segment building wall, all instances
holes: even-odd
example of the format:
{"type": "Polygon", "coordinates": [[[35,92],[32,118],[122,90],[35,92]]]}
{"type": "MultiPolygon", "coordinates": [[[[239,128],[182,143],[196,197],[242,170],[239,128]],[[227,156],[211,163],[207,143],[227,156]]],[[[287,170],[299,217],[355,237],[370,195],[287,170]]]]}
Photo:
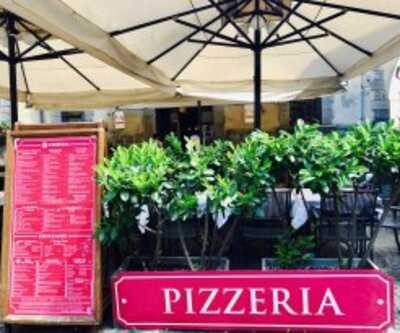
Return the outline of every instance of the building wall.
{"type": "Polygon", "coordinates": [[[393,72],[389,96],[391,105],[391,119],[393,119],[396,124],[400,127],[400,60],[399,60],[393,72]]]}
{"type": "Polygon", "coordinates": [[[10,112],[9,113],[10,108],[10,104],[8,100],[0,100],[0,123],[5,123],[9,124],[11,119],[10,112]]]}
{"type": "Polygon", "coordinates": [[[284,127],[288,127],[290,123],[290,119],[289,104],[287,103],[279,103],[281,104],[273,103],[269,103],[271,104],[266,104],[262,114],[261,127],[265,131],[273,133],[284,127]]]}
{"type": "Polygon", "coordinates": [[[346,82],[345,91],[337,93],[331,96],[323,97],[322,101],[323,117],[323,125],[332,125],[347,126],[364,121],[373,121],[388,120],[390,117],[390,108],[389,93],[393,71],[395,66],[395,61],[391,61],[385,65],[375,69],[361,76],[346,82]]]}
{"type": "MultiPolygon", "coordinates": [[[[225,120],[224,125],[225,131],[252,131],[254,124],[254,110],[253,105],[234,105],[223,107],[225,120]]],[[[290,118],[289,107],[288,103],[268,103],[263,105],[261,120],[261,129],[268,132],[275,132],[280,128],[289,126],[290,118]]]]}

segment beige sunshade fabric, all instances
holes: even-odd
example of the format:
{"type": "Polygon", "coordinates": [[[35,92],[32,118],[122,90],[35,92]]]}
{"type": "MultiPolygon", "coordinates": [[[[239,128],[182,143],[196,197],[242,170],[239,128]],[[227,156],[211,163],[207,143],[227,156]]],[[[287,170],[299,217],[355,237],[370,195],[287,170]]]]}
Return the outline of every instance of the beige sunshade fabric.
{"type": "MultiPolygon", "coordinates": [[[[9,11],[23,19],[22,23],[16,22],[17,54],[23,54],[25,60],[17,64],[17,76],[19,100],[35,107],[43,109],[49,108],[58,109],[92,108],[109,105],[117,105],[129,98],[129,102],[144,101],[155,98],[159,100],[176,96],[176,84],[158,69],[148,64],[105,32],[83,18],[76,16],[69,10],[69,14],[63,13],[69,21],[65,25],[62,34],[56,27],[45,24],[42,16],[43,12],[35,17],[30,10],[28,15],[22,10],[11,11],[16,4],[12,4],[9,11]],[[43,55],[51,53],[43,47],[32,48],[38,41],[36,37],[43,39],[42,43],[52,51],[60,51],[77,50],[60,58],[38,59],[43,55]],[[79,39],[73,38],[74,34],[78,34],[79,39]]],[[[8,76],[9,64],[3,60],[0,64],[0,97],[9,98],[9,80],[8,76]]],[[[8,55],[7,34],[7,19],[3,19],[3,23],[0,29],[0,52],[8,55]]],[[[46,5],[42,9],[49,18],[53,12],[55,20],[60,19],[60,13],[46,5]]],[[[2,19],[6,9],[4,5],[0,14],[2,19]]],[[[35,3],[45,5],[45,1],[35,3]]],[[[56,1],[50,3],[57,6],[56,1]]],[[[67,8],[61,3],[62,9],[67,8]]]]}
{"type": "MultiPolygon", "coordinates": [[[[210,31],[217,31],[222,35],[243,43],[247,42],[225,18],[216,19],[220,13],[217,8],[209,5],[217,0],[95,0],[0,0],[0,6],[20,16],[63,40],[52,43],[69,43],[86,53],[67,56],[71,61],[76,63],[102,88],[98,91],[85,87],[86,82],[77,83],[73,77],[74,73],[65,74],[60,65],[49,61],[29,64],[28,75],[34,77],[29,101],[36,106],[93,107],[116,104],[153,104],[190,103],[200,99],[241,102],[252,101],[254,62],[253,52],[247,49],[210,44],[204,47],[201,43],[211,38],[210,31]],[[199,12],[184,16],[176,15],[194,8],[208,8],[199,12]],[[59,83],[55,83],[50,74],[58,71],[59,83]],[[195,33],[194,26],[206,26],[205,30],[195,33]],[[147,24],[158,19],[158,24],[147,24]],[[161,19],[170,16],[170,21],[161,19]],[[57,103],[57,93],[61,97],[57,103]]],[[[313,97],[334,92],[341,88],[341,82],[347,80],[400,55],[400,6],[398,0],[293,0],[284,2],[285,6],[295,6],[302,3],[271,39],[279,42],[263,51],[262,60],[263,101],[281,101],[313,97]],[[294,29],[300,30],[301,34],[293,33],[294,29]],[[345,12],[339,6],[348,6],[345,12]]],[[[248,5],[252,0],[220,0],[221,6],[233,6],[248,5]]],[[[263,39],[275,28],[276,24],[265,27],[263,39]]],[[[226,38],[214,37],[214,43],[229,44],[226,38]]],[[[0,70],[6,71],[6,63],[1,63],[0,70]]],[[[24,91],[23,81],[20,77],[20,90],[24,91]]],[[[7,82],[0,82],[0,87],[7,88],[7,82]]],[[[291,8],[286,8],[285,16],[291,8]]]]}

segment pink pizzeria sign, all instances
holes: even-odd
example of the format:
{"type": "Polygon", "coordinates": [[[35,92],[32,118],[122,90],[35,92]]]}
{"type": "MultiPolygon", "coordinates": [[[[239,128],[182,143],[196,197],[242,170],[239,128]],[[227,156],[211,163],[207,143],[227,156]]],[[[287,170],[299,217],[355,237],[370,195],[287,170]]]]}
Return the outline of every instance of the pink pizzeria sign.
{"type": "Polygon", "coordinates": [[[392,278],[376,270],[350,270],[346,271],[277,271],[271,272],[249,271],[217,272],[133,272],[119,273],[112,281],[115,320],[124,328],[150,329],[225,330],[289,330],[310,331],[383,332],[393,324],[394,319],[393,282],[392,278]]]}

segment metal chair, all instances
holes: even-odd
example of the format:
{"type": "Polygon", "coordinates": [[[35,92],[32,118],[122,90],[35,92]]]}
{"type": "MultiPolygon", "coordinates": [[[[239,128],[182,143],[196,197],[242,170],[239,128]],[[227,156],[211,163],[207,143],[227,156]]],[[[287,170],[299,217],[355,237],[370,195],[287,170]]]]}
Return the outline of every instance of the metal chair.
{"type": "Polygon", "coordinates": [[[269,191],[267,195],[265,204],[257,211],[256,217],[250,219],[246,219],[241,223],[240,232],[242,252],[246,263],[250,258],[255,259],[268,255],[267,250],[269,244],[272,251],[272,245],[284,235],[289,229],[292,200],[292,189],[281,188],[274,191],[269,191]],[[257,244],[261,243],[261,247],[257,248],[257,244]]]}
{"type": "Polygon", "coordinates": [[[352,189],[341,190],[338,194],[327,194],[322,197],[321,204],[320,215],[316,230],[318,240],[320,244],[325,244],[328,242],[336,241],[337,237],[337,223],[339,228],[339,234],[340,242],[345,245],[348,249],[353,249],[356,256],[361,256],[365,253],[368,242],[371,238],[376,220],[376,206],[378,191],[369,189],[360,189],[356,191],[352,189]],[[355,218],[355,222],[353,226],[353,218],[355,218]]]}
{"type": "MultiPolygon", "coordinates": [[[[161,235],[162,239],[162,252],[164,256],[179,256],[183,255],[182,247],[179,240],[178,225],[179,222],[173,221],[165,221],[162,227],[162,231],[161,235]]],[[[195,250],[196,245],[198,245],[195,241],[201,239],[201,229],[200,231],[201,221],[193,221],[191,220],[186,222],[181,222],[182,232],[184,239],[187,240],[187,244],[190,250],[195,250]]]]}

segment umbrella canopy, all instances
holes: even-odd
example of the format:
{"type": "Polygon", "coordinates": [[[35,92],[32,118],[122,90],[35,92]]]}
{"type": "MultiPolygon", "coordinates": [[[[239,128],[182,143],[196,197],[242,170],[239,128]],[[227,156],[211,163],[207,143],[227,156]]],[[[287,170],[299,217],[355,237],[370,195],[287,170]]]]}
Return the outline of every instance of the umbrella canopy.
{"type": "Polygon", "coordinates": [[[93,32],[97,37],[96,41],[102,45],[82,45],[77,42],[78,48],[58,37],[53,33],[3,8],[0,13],[0,98],[11,98],[12,104],[16,104],[16,95],[20,101],[42,109],[64,109],[95,108],[101,106],[110,106],[140,102],[167,102],[176,95],[176,84],[170,80],[167,76],[153,66],[149,65],[99,29],[93,32]],[[90,48],[92,52],[84,52],[90,48]]]}
{"type": "MultiPolygon", "coordinates": [[[[400,54],[400,7],[397,0],[267,0],[121,0],[112,2],[107,0],[88,1],[84,0],[0,0],[0,6],[79,49],[87,54],[65,55],[69,59],[82,65],[101,89],[96,92],[80,91],[81,105],[91,97],[91,106],[101,106],[108,93],[111,101],[114,93],[119,94],[120,100],[135,103],[134,95],[138,92],[137,99],[160,102],[164,99],[177,103],[184,95],[187,101],[203,99],[238,101],[242,102],[256,99],[267,101],[279,101],[313,97],[341,89],[341,83],[395,57],[400,54]]],[[[49,90],[43,85],[41,92],[72,93],[77,87],[72,79],[49,90]]],[[[38,70],[35,77],[39,81],[48,81],[46,69],[42,76],[38,70]]],[[[67,106],[66,95],[61,96],[67,106]]],[[[53,94],[54,104],[58,100],[53,94]]],[[[48,66],[44,63],[36,66],[48,66]]]]}

